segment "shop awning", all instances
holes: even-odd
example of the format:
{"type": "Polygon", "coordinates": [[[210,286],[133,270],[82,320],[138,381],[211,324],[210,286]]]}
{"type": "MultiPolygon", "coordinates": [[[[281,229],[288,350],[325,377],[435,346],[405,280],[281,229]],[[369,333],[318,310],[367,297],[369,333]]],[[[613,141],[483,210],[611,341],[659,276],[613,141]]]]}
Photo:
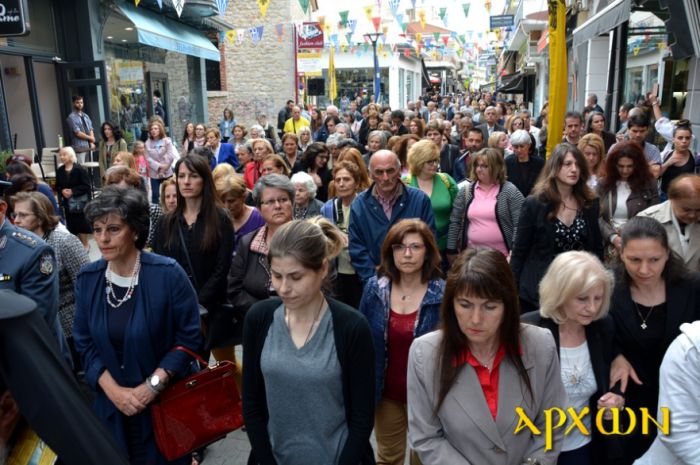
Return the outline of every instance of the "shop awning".
{"type": "Polygon", "coordinates": [[[573,31],[573,47],[577,47],[591,39],[605,33],[607,33],[624,22],[629,20],[631,9],[631,0],[615,0],[580,26],[573,31]]]}
{"type": "Polygon", "coordinates": [[[516,74],[507,75],[502,77],[500,86],[497,87],[497,93],[516,94],[520,94],[524,93],[524,82],[525,76],[521,73],[514,73],[516,74]]]}
{"type": "Polygon", "coordinates": [[[220,54],[218,49],[204,36],[196,30],[183,24],[127,3],[121,3],[117,5],[119,10],[134,26],[137,32],[138,42],[142,44],[215,61],[220,61],[220,54]]]}

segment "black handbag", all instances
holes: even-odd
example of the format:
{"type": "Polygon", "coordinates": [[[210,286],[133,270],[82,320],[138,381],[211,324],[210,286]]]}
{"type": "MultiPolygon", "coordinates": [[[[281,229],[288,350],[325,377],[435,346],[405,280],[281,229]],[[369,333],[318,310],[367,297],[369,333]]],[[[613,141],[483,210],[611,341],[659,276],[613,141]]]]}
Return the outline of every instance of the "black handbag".
{"type": "MultiPolygon", "coordinates": [[[[209,350],[217,348],[230,347],[242,344],[243,321],[245,316],[244,312],[236,309],[232,304],[225,303],[207,307],[199,304],[200,310],[200,315],[203,319],[206,325],[205,344],[205,349],[209,350]]],[[[178,223],[178,231],[180,239],[195,287],[199,292],[199,286],[195,271],[191,261],[188,249],[182,232],[181,225],[178,223]]]]}
{"type": "Polygon", "coordinates": [[[67,201],[67,205],[68,213],[82,213],[84,210],[89,200],[88,194],[84,194],[77,196],[71,196],[67,201]]]}

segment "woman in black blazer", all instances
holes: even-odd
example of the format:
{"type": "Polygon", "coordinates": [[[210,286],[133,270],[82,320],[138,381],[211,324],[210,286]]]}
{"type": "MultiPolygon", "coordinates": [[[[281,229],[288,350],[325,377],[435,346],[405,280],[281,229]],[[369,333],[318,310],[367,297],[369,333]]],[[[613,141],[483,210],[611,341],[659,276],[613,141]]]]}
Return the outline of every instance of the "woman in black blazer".
{"type": "Polygon", "coordinates": [[[599,408],[623,408],[624,400],[618,384],[611,391],[609,379],[611,362],[614,357],[614,327],[612,319],[608,314],[614,279],[612,275],[595,256],[587,252],[571,251],[558,255],[548,269],[539,286],[540,300],[540,312],[530,312],[522,316],[523,322],[549,329],[554,338],[560,359],[562,381],[567,392],[568,404],[560,408],[573,407],[578,413],[585,407],[590,408],[590,413],[582,420],[592,435],[584,436],[577,428],[564,437],[562,450],[557,465],[584,464],[611,465],[621,458],[622,452],[617,441],[610,437],[602,435],[594,425],[599,408]]]}
{"type": "MultiPolygon", "coordinates": [[[[621,385],[626,397],[626,404],[639,415],[639,408],[646,408],[653,415],[657,412],[659,388],[659,371],[663,357],[669,345],[680,333],[680,324],[700,319],[700,280],[698,274],[689,272],[685,267],[682,259],[669,248],[666,230],[657,220],[645,217],[634,217],[627,222],[622,230],[621,262],[611,304],[611,314],[615,323],[615,351],[620,354],[612,363],[611,382],[622,381],[621,385]]],[[[623,465],[632,463],[644,453],[654,440],[656,429],[652,429],[650,434],[641,434],[639,422],[632,434],[622,438],[625,456],[619,463],[623,465]]]]}
{"type": "Polygon", "coordinates": [[[590,252],[602,259],[602,241],[598,225],[599,205],[592,190],[586,185],[589,175],[587,162],[581,152],[570,144],[563,143],[556,146],[543,168],[531,195],[526,198],[521,210],[510,263],[518,285],[522,312],[533,311],[539,307],[538,285],[546,270],[554,258],[560,253],[571,250],[582,250],[590,252]]]}
{"type": "Polygon", "coordinates": [[[64,208],[67,227],[70,232],[78,236],[86,249],[89,249],[88,235],[92,232],[92,228],[85,218],[84,209],[91,196],[91,188],[89,180],[89,173],[77,161],[77,157],[72,147],[66,146],[59,151],[59,156],[61,163],[56,172],[56,189],[60,203],[64,208]],[[72,206],[82,206],[71,210],[72,206]]]}

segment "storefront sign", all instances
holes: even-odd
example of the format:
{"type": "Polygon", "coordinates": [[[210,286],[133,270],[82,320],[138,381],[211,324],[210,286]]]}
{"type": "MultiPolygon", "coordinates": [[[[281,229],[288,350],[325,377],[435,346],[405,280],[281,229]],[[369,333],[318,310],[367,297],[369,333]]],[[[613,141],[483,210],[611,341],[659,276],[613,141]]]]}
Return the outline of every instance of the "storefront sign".
{"type": "Polygon", "coordinates": [[[133,82],[142,82],[144,79],[143,66],[142,62],[135,61],[117,60],[117,66],[119,79],[122,83],[133,82]]]}
{"type": "Polygon", "coordinates": [[[321,52],[312,52],[306,51],[304,52],[300,51],[297,56],[297,69],[299,73],[302,73],[306,76],[321,76],[322,74],[321,52]]]}
{"type": "Polygon", "coordinates": [[[514,24],[514,15],[498,15],[494,16],[490,16],[490,27],[491,29],[503,27],[512,27],[514,24]]]}
{"type": "Polygon", "coordinates": [[[324,34],[319,22],[305,22],[298,26],[297,33],[297,45],[299,49],[322,49],[324,42],[324,34]]]}
{"type": "Polygon", "coordinates": [[[0,37],[16,36],[20,36],[28,34],[30,30],[27,9],[24,0],[0,0],[0,37]]]}

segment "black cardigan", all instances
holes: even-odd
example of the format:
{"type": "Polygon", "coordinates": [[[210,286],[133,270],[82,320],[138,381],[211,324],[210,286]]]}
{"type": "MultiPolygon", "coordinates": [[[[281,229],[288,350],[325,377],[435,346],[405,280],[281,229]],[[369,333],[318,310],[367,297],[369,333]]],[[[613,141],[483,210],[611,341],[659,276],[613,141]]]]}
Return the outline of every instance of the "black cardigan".
{"type": "MultiPolygon", "coordinates": [[[[602,465],[617,463],[622,456],[621,444],[614,437],[602,435],[594,425],[596,416],[598,411],[597,402],[602,395],[609,392],[624,396],[620,389],[620,381],[611,390],[609,386],[611,361],[617,356],[614,343],[614,323],[612,317],[607,316],[586,326],[585,327],[586,339],[597,388],[589,402],[591,426],[593,436],[592,447],[594,463],[602,465]]],[[[555,341],[558,356],[560,348],[560,340],[559,327],[553,320],[541,316],[538,310],[521,315],[521,321],[550,330],[555,341]]],[[[605,430],[610,431],[611,427],[605,430]]]]}
{"type": "MultiPolygon", "coordinates": [[[[375,464],[374,455],[369,440],[374,425],[374,351],[369,326],[364,316],[352,308],[331,298],[327,298],[331,315],[337,354],[342,372],[343,395],[349,434],[339,459],[339,465],[375,464]]],[[[276,463],[273,455],[267,428],[268,418],[265,381],[259,364],[266,337],[273,320],[274,311],[283,303],[277,297],[253,304],[246,316],[243,331],[243,364],[246,368],[243,372],[243,412],[248,435],[252,448],[248,463],[271,465],[276,463]]]]}
{"type": "MultiPolygon", "coordinates": [[[[552,207],[551,203],[532,194],[526,198],[521,210],[510,263],[516,280],[518,284],[520,297],[537,308],[539,301],[538,286],[547,269],[557,254],[555,243],[555,232],[554,223],[546,218],[552,207]]],[[[582,213],[587,225],[587,232],[582,249],[593,254],[603,261],[603,245],[598,223],[599,205],[597,201],[593,201],[588,207],[584,207],[582,213]]]]}
{"type": "Polygon", "coordinates": [[[153,251],[158,254],[174,258],[186,272],[197,292],[199,302],[206,307],[226,302],[226,293],[227,277],[231,263],[234,235],[233,226],[228,215],[225,210],[218,208],[218,214],[220,239],[217,247],[213,250],[205,252],[199,248],[204,235],[204,229],[211,226],[205,225],[203,216],[199,214],[193,228],[189,230],[183,218],[179,217],[175,220],[182,227],[183,235],[188,246],[189,256],[195,270],[191,271],[177,230],[172,231],[172,236],[166,242],[166,225],[169,215],[162,216],[156,227],[153,239],[153,251]],[[196,274],[196,280],[192,280],[192,273],[196,274]]]}

